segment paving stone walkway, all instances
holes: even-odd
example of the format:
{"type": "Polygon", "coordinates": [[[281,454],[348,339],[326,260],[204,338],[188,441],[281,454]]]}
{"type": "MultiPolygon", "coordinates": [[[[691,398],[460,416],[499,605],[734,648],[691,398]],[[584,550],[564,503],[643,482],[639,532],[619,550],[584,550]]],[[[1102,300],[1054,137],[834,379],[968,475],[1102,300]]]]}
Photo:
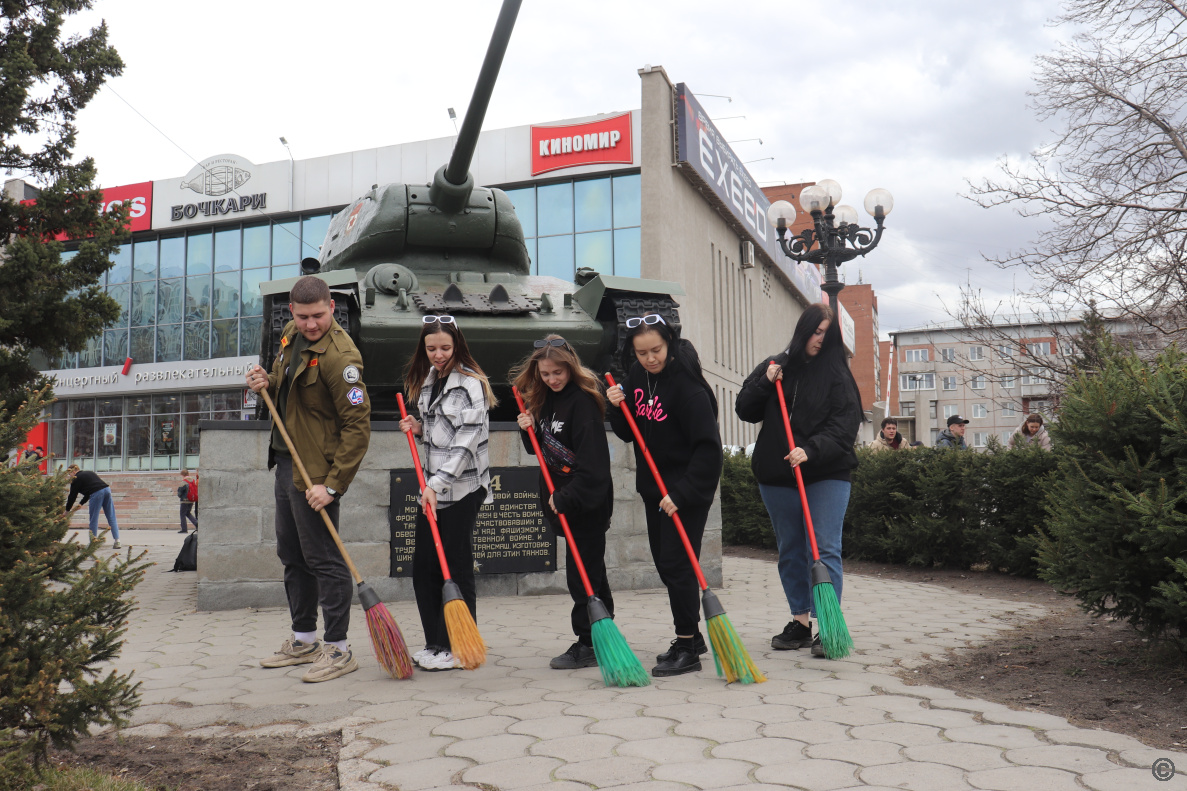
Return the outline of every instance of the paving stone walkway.
{"type": "MultiPolygon", "coordinates": [[[[1065,719],[1036,711],[1022,711],[903,680],[902,674],[948,649],[991,638],[1020,620],[1044,615],[1040,606],[962,594],[936,586],[848,575],[845,587],[845,615],[857,647],[854,657],[835,661],[812,658],[807,651],[770,651],[768,638],[785,624],[788,615],[773,566],[765,561],[726,557],[722,603],[768,682],[758,685],[728,685],[714,674],[710,656],[702,673],[657,680],[649,688],[605,688],[597,668],[554,672],[547,663],[570,644],[567,596],[480,599],[478,625],[490,647],[488,664],[474,672],[417,673],[411,681],[394,682],[379,669],[370,648],[360,608],[354,610],[353,645],[361,670],[330,683],[301,683],[302,667],[266,671],[257,664],[288,636],[287,612],[278,609],[195,612],[196,574],[167,574],[183,537],[166,531],[127,531],[124,545],[146,548],[158,565],[148,572],[117,668],[141,679],[143,702],[126,734],[203,736],[344,733],[339,771],[343,790],[512,789],[670,791],[698,789],[866,789],[1046,791],[1187,790],[1187,754],[1154,750],[1127,736],[1071,726],[1065,719]],[[1150,769],[1160,757],[1171,759],[1181,772],[1164,783],[1150,769]]],[[[670,641],[670,620],[662,591],[616,594],[617,623],[645,664],[670,641]]],[[[389,604],[412,650],[420,649],[422,636],[413,603],[389,604]]]]}

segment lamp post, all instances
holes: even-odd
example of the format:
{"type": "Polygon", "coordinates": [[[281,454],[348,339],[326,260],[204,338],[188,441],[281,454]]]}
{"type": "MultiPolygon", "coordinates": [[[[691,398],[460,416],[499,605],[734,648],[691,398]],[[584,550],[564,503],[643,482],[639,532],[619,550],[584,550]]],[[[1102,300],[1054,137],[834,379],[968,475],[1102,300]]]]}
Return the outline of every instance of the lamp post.
{"type": "Polygon", "coordinates": [[[832,179],[826,179],[801,191],[800,204],[813,218],[813,227],[789,236],[788,231],[796,216],[796,209],[790,202],[781,200],[772,204],[767,211],[768,222],[776,228],[780,247],[789,258],[801,262],[808,262],[825,267],[823,289],[829,296],[829,304],[835,315],[838,310],[838,294],[845,286],[838,278],[837,267],[874,249],[881,240],[885,218],[893,207],[893,197],[889,191],[879,188],[870,191],[864,199],[864,208],[875,219],[875,230],[858,226],[858,211],[849,205],[837,205],[842,195],[841,185],[832,179]]]}

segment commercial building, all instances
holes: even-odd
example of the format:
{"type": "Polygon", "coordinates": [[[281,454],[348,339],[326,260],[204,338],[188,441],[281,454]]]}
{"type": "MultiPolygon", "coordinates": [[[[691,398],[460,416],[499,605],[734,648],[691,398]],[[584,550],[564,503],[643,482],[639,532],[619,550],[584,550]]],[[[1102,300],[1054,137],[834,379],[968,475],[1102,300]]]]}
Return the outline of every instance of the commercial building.
{"type": "MultiPolygon", "coordinates": [[[[449,157],[454,139],[443,138],[313,158],[256,164],[232,153],[208,157],[185,174],[105,190],[105,201],[130,203],[132,240],[123,246],[102,285],[124,308],[121,318],[83,351],[52,362],[46,373],[55,377],[58,397],[47,422],[48,446],[57,467],[72,462],[102,473],[118,492],[141,488],[144,500],[168,500],[178,468],[199,468],[198,421],[251,417],[242,375],[258,359],[262,324],[261,283],[297,275],[301,258],[316,257],[332,216],[378,183],[425,183],[449,157]]],[[[759,359],[784,344],[803,306],[821,299],[819,271],[783,257],[766,219],[767,199],[686,85],[672,83],[661,67],[640,69],[641,101],[639,109],[483,132],[471,167],[476,184],[503,188],[512,199],[525,232],[533,275],[572,283],[577,269],[588,266],[601,273],[679,282],[687,293],[679,298],[684,335],[695,344],[720,402],[722,442],[743,446],[754,440],[757,428],[735,419],[731,404],[743,379],[759,359]]],[[[146,511],[130,521],[158,521],[146,511]]]]}

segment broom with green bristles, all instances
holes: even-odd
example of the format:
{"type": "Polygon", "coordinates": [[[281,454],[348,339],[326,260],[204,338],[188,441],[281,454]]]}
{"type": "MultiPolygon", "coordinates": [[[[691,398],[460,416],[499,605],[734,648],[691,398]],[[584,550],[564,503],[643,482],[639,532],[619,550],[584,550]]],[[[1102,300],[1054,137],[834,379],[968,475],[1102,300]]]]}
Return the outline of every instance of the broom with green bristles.
{"type": "MultiPolygon", "coordinates": [[[[559,518],[567,543],[568,551],[578,571],[589,600],[587,606],[594,652],[606,686],[628,687],[649,685],[650,677],[632,650],[609,613],[604,602],[596,596],[577,548],[566,515],[560,512],[559,518]]],[[[549,492],[555,494],[555,488],[533,427],[529,427],[528,434],[549,492]]],[[[513,393],[521,413],[528,414],[518,389],[513,386],[513,393]]]]}
{"type": "MultiPolygon", "coordinates": [[[[766,678],[754,664],[716,595],[710,590],[693,547],[690,542],[678,512],[674,512],[671,516],[691,563],[702,592],[702,604],[710,642],[718,675],[724,675],[728,682],[739,681],[744,684],[766,682],[766,678]]],[[[619,405],[630,427],[636,442],[650,469],[662,496],[667,497],[668,491],[625,400],[619,405]]],[[[616,386],[613,376],[607,371],[605,378],[611,387],[616,386]]]]}
{"type": "MultiPolygon", "coordinates": [[[[818,623],[818,629],[825,654],[829,659],[843,658],[849,655],[853,647],[853,642],[847,627],[836,592],[827,569],[821,561],[804,483],[801,468],[797,465],[793,468],[801,500],[805,523],[814,559],[811,571],[812,593],[818,623]]],[[[790,451],[795,450],[796,446],[794,441],[781,380],[776,380],[776,389],[790,451]]]]}
{"type": "MultiPolygon", "coordinates": [[[[450,651],[466,670],[474,670],[486,662],[487,649],[459,587],[451,577],[441,541],[435,514],[429,511],[425,512],[432,534],[436,551],[444,580],[443,593],[443,607],[445,624],[450,643],[450,651]]],[[[427,485],[412,431],[406,433],[417,476],[419,488],[422,495],[427,485]]],[[[408,416],[402,393],[397,393],[397,401],[402,419],[408,416]]]]}

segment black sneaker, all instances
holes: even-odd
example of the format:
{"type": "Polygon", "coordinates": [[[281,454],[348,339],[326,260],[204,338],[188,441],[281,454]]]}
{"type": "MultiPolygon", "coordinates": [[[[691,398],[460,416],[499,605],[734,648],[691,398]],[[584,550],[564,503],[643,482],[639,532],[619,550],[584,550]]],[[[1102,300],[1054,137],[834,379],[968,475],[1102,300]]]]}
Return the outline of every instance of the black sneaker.
{"type": "Polygon", "coordinates": [[[787,624],[783,632],[771,638],[771,647],[776,650],[797,650],[811,643],[812,638],[811,625],[806,626],[799,621],[793,620],[787,624]]]}
{"type": "MultiPolygon", "coordinates": [[[[699,632],[694,636],[696,655],[705,655],[708,651],[708,647],[705,642],[704,636],[699,632]]],[[[664,663],[670,659],[677,643],[677,639],[673,639],[668,650],[656,656],[657,663],[664,663]]]]}
{"type": "Polygon", "coordinates": [[[568,650],[550,661],[550,669],[573,669],[598,666],[598,663],[593,648],[576,641],[570,646],[568,650]]]}
{"type": "Polygon", "coordinates": [[[703,668],[698,655],[692,648],[676,643],[667,653],[667,658],[661,661],[652,669],[651,674],[656,677],[669,677],[699,671],[703,668]]]}
{"type": "Polygon", "coordinates": [[[811,655],[815,657],[826,658],[826,653],[822,645],[821,639],[818,633],[811,644],[811,655]]]}

